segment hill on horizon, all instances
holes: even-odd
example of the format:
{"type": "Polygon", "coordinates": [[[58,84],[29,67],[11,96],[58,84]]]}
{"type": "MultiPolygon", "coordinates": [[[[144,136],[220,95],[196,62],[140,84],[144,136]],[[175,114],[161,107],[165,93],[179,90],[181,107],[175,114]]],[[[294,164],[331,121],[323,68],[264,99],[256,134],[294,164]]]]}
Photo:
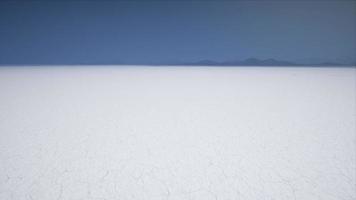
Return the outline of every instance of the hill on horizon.
{"type": "Polygon", "coordinates": [[[329,62],[313,63],[309,64],[293,62],[289,61],[282,60],[278,60],[273,58],[265,59],[251,58],[247,58],[249,59],[242,60],[238,60],[224,61],[220,62],[212,60],[201,60],[196,62],[184,63],[182,64],[185,65],[190,65],[197,66],[201,65],[208,66],[355,66],[356,64],[356,63],[347,63],[329,62]]]}

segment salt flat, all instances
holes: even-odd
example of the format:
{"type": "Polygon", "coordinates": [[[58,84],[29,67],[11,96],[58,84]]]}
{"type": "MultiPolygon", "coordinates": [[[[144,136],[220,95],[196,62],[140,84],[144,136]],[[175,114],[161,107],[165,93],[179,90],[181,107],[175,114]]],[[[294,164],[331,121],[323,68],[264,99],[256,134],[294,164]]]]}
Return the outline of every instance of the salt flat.
{"type": "Polygon", "coordinates": [[[178,200],[183,199],[210,200],[238,199],[339,200],[351,200],[356,198],[356,68],[312,68],[206,67],[161,67],[60,66],[54,67],[0,67],[0,199],[56,200],[63,199],[124,200],[133,199],[144,200],[167,199],[178,200]]]}

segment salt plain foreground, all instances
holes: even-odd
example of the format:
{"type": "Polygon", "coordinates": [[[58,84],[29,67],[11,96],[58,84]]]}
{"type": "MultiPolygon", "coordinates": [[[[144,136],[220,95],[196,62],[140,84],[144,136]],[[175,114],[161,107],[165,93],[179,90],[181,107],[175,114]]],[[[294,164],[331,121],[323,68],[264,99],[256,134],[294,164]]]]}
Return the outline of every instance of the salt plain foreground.
{"type": "Polygon", "coordinates": [[[352,200],[356,198],[356,68],[276,68],[240,67],[236,68],[194,67],[79,67],[0,67],[0,199],[53,200],[67,199],[124,200],[186,199],[207,200],[241,199],[252,200],[272,199],[305,200],[352,200]]]}

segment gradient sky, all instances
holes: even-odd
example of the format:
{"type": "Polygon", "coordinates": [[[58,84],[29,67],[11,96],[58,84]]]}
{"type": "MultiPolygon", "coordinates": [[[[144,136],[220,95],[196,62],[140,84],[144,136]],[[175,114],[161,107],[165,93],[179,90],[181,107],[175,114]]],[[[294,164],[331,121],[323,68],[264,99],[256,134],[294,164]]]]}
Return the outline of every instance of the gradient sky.
{"type": "Polygon", "coordinates": [[[206,59],[219,61],[230,60],[240,60],[252,57],[263,59],[272,58],[306,63],[315,62],[356,62],[356,0],[333,0],[299,1],[295,0],[277,1],[263,0],[257,1],[146,1],[67,1],[0,1],[0,64],[111,64],[118,63],[133,64],[172,63],[196,61],[206,59]]]}

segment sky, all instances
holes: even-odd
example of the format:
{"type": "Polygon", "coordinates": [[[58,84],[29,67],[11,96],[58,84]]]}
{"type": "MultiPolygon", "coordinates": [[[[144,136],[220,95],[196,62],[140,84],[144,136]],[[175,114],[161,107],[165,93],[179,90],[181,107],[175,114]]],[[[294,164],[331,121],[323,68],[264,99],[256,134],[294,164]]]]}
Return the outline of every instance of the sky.
{"type": "Polygon", "coordinates": [[[323,0],[300,1],[294,0],[276,1],[268,0],[250,1],[189,1],[185,0],[177,1],[142,1],[72,1],[68,0],[60,1],[50,1],[0,1],[0,65],[15,64],[54,64],[153,64],[191,62],[208,59],[218,61],[241,60],[253,57],[263,59],[271,58],[302,63],[329,62],[356,63],[356,0],[323,0]]]}

